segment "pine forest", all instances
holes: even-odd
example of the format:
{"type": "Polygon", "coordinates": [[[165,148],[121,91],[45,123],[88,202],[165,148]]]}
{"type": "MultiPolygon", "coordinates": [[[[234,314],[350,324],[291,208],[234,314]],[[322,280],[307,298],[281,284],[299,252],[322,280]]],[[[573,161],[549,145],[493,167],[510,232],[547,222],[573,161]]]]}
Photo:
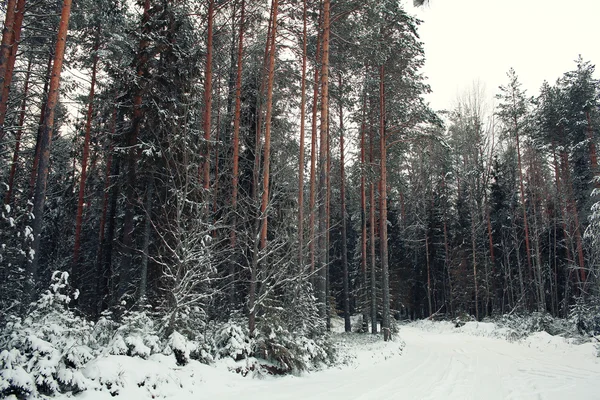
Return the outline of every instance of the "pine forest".
{"type": "Polygon", "coordinates": [[[0,397],[55,396],[89,390],[91,378],[80,371],[101,352],[145,358],[167,350],[182,367],[192,360],[208,364],[226,356],[241,365],[235,372],[281,375],[339,363],[332,327],[384,342],[401,340],[401,321],[451,321],[455,324],[520,318],[570,327],[574,335],[591,338],[600,334],[600,177],[597,152],[600,136],[600,85],[592,62],[580,56],[567,71],[528,94],[514,69],[507,70],[502,87],[492,88],[490,100],[478,84],[466,89],[447,110],[434,110],[426,98],[433,91],[423,71],[426,56],[419,32],[422,22],[397,0],[5,0],[1,7],[4,21],[0,59],[0,397]]]}

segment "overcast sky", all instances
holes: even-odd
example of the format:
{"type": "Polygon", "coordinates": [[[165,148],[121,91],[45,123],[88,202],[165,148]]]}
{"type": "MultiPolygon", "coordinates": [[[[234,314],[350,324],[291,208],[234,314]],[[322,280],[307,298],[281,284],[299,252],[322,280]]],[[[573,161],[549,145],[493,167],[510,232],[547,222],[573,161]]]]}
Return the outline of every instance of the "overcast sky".
{"type": "MultiPolygon", "coordinates": [[[[514,68],[529,95],[535,95],[544,80],[553,82],[564,73],[575,68],[574,60],[581,54],[584,59],[596,64],[600,63],[600,0],[430,0],[430,4],[424,8],[416,10],[412,7],[412,0],[403,0],[409,10],[424,21],[419,30],[425,48],[426,64],[423,72],[428,76],[433,93],[428,99],[434,109],[450,109],[458,95],[478,80],[485,85],[487,94],[491,97],[498,92],[498,86],[507,82],[506,73],[510,67],[514,68]]],[[[598,68],[595,77],[600,76],[598,68]]]]}

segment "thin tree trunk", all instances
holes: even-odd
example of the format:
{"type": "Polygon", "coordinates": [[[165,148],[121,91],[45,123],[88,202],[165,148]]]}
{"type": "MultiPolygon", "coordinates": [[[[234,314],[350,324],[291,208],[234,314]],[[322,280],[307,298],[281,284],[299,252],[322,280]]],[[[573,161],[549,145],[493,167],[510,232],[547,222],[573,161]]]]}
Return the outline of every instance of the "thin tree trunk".
{"type": "Polygon", "coordinates": [[[53,65],[46,110],[47,110],[40,148],[40,158],[37,175],[33,206],[33,238],[32,250],[33,256],[31,262],[27,263],[27,280],[25,293],[30,298],[34,296],[35,284],[37,281],[37,273],[40,256],[40,250],[41,234],[43,226],[43,217],[47,183],[51,144],[54,127],[54,121],[59,92],[60,78],[64,56],[72,0],[64,0],[62,8],[58,32],[53,65]]]}
{"type": "MultiPolygon", "coordinates": [[[[221,81],[220,74],[217,78],[217,86],[216,90],[217,98],[217,105],[216,103],[217,112],[215,132],[215,166],[214,170],[213,205],[213,214],[216,214],[218,207],[219,193],[219,167],[220,149],[221,117],[221,81]]],[[[213,236],[217,232],[213,231],[213,236]]]]}
{"type": "Polygon", "coordinates": [[[360,134],[360,152],[361,184],[360,188],[361,192],[361,255],[362,299],[361,306],[363,317],[363,322],[362,327],[364,332],[368,332],[367,318],[368,314],[367,265],[367,229],[366,206],[366,199],[365,176],[366,171],[365,160],[365,137],[366,123],[365,119],[366,103],[366,95],[363,103],[361,127],[360,134]]]}
{"type": "MultiPolygon", "coordinates": [[[[8,0],[7,3],[2,39],[0,47],[0,88],[2,94],[4,93],[3,89],[7,80],[8,67],[11,51],[14,44],[15,26],[15,18],[17,5],[16,4],[16,0],[8,0]]],[[[4,126],[4,122],[7,106],[8,98],[3,95],[0,99],[0,141],[4,138],[5,131],[4,126]]]]}
{"type": "MultiPolygon", "coordinates": [[[[313,289],[316,290],[315,279],[314,275],[315,271],[316,255],[315,249],[316,245],[315,228],[316,210],[315,206],[316,202],[316,165],[317,151],[316,147],[317,141],[317,127],[318,107],[319,85],[319,67],[318,69],[319,57],[322,57],[321,46],[322,36],[320,30],[317,36],[316,56],[314,73],[313,94],[312,114],[311,133],[311,155],[310,178],[310,192],[309,207],[310,211],[309,234],[310,270],[311,279],[313,283],[313,289]]],[[[319,27],[322,23],[322,10],[320,7],[319,12],[319,27]]]]}
{"type": "Polygon", "coordinates": [[[269,62],[266,107],[265,130],[263,165],[263,188],[261,204],[261,216],[262,220],[260,240],[260,247],[262,251],[266,248],[267,232],[268,225],[267,210],[269,199],[270,167],[271,122],[272,118],[273,98],[273,92],[276,51],[277,19],[278,9],[278,0],[273,0],[273,17],[270,41],[271,39],[269,62]]]}
{"type": "Polygon", "coordinates": [[[18,0],[15,12],[13,29],[12,42],[10,45],[10,53],[7,61],[6,70],[2,81],[2,76],[0,76],[0,84],[2,89],[2,93],[0,99],[0,139],[3,137],[5,130],[4,126],[6,118],[8,102],[17,54],[18,48],[20,41],[22,24],[25,10],[25,0],[18,0]]]}
{"type": "Polygon", "coordinates": [[[386,132],[385,125],[386,121],[385,96],[385,72],[383,64],[380,68],[380,187],[380,238],[382,274],[382,300],[383,304],[382,325],[382,329],[385,341],[391,340],[390,309],[389,276],[388,259],[387,209],[387,163],[386,132]]]}
{"type": "Polygon", "coordinates": [[[522,208],[524,223],[525,236],[526,252],[526,256],[530,280],[531,280],[532,276],[531,256],[530,245],[529,230],[527,214],[526,207],[526,203],[524,186],[522,166],[521,158],[520,145],[518,126],[517,120],[515,115],[514,119],[515,129],[516,144],[518,160],[519,179],[520,187],[520,191],[522,203],[522,208]]]}
{"type": "Polygon", "coordinates": [[[327,302],[326,287],[327,267],[326,263],[327,217],[327,159],[328,137],[329,111],[328,94],[329,96],[329,44],[330,22],[330,0],[323,0],[323,20],[322,53],[321,72],[320,76],[321,82],[321,90],[320,143],[319,166],[319,196],[320,200],[319,209],[319,277],[317,287],[317,297],[320,317],[325,320],[327,316],[327,302]]]}
{"type": "MultiPolygon", "coordinates": [[[[248,297],[249,327],[249,334],[253,337],[256,324],[256,306],[255,304],[256,298],[259,252],[261,225],[260,226],[261,219],[257,209],[257,214],[254,219],[252,258],[250,270],[251,273],[248,297]]],[[[252,195],[253,204],[258,206],[258,201],[259,193],[258,189],[259,181],[259,174],[261,159],[260,151],[261,145],[261,135],[262,109],[261,98],[263,94],[266,81],[263,76],[259,92],[257,96],[256,130],[254,156],[252,195]]],[[[263,61],[263,65],[264,69],[268,68],[267,63],[270,61],[271,35],[273,21],[274,5],[272,1],[271,5],[265,50],[263,61]]]]}
{"type": "Polygon", "coordinates": [[[210,150],[211,120],[212,96],[212,70],[213,48],[213,32],[214,14],[215,0],[208,0],[207,33],[207,50],[205,74],[204,85],[204,101],[203,124],[204,136],[206,149],[203,170],[203,176],[202,180],[204,189],[209,189],[210,185],[210,150]]]}
{"type": "Polygon", "coordinates": [[[146,196],[145,212],[144,233],[142,249],[142,256],[140,265],[141,267],[138,297],[142,302],[146,300],[147,286],[149,251],[151,236],[151,213],[153,197],[153,180],[151,176],[148,177],[146,196]]]}
{"type": "Polygon", "coordinates": [[[303,254],[304,250],[304,246],[303,242],[304,238],[304,173],[305,139],[306,97],[306,80],[307,58],[307,1],[303,0],[303,34],[302,57],[301,93],[300,116],[300,130],[299,161],[298,206],[298,257],[299,269],[304,272],[304,259],[303,254]]]}
{"type": "Polygon", "coordinates": [[[426,263],[427,271],[427,291],[429,319],[433,316],[432,302],[431,293],[431,268],[430,264],[429,243],[429,236],[426,231],[425,238],[426,263]]]}
{"type": "MultiPolygon", "coordinates": [[[[270,158],[271,126],[273,99],[273,91],[276,54],[277,19],[278,13],[278,0],[272,0],[272,19],[270,33],[270,37],[266,40],[270,41],[269,50],[266,108],[264,152],[263,161],[263,191],[261,201],[261,212],[259,217],[261,222],[260,231],[260,251],[265,251],[267,244],[267,233],[268,225],[267,210],[269,199],[270,158]]],[[[256,314],[255,295],[258,263],[252,267],[251,290],[251,296],[249,296],[249,307],[250,311],[249,322],[249,327],[250,335],[254,334],[256,314]]],[[[256,257],[258,253],[255,248],[254,257],[256,257]]]]}
{"type": "Polygon", "coordinates": [[[343,288],[344,310],[345,332],[351,332],[349,293],[349,278],[347,252],[347,231],[345,195],[345,182],[344,129],[342,94],[342,77],[340,73],[339,78],[340,101],[339,99],[340,137],[340,187],[341,207],[342,229],[342,253],[343,275],[343,288]]]}
{"type": "MultiPolygon", "coordinates": [[[[237,207],[239,176],[239,138],[241,115],[241,95],[243,64],[244,40],[245,8],[245,0],[242,0],[241,7],[238,47],[237,56],[237,73],[235,91],[235,108],[234,121],[233,144],[232,193],[232,210],[233,216],[232,227],[230,235],[231,249],[235,251],[237,238],[236,234],[237,226],[237,207]]],[[[231,281],[230,296],[230,301],[233,306],[235,301],[236,265],[234,261],[230,265],[230,277],[231,281]]]]}
{"type": "MultiPolygon", "coordinates": [[[[123,258],[121,262],[120,271],[119,294],[125,293],[128,289],[127,285],[131,284],[132,274],[131,267],[132,263],[134,242],[133,238],[134,224],[134,209],[136,202],[136,192],[137,176],[136,172],[137,154],[137,143],[144,115],[143,102],[143,97],[145,90],[145,86],[144,82],[139,82],[135,91],[133,99],[133,106],[132,125],[128,133],[127,142],[128,151],[127,164],[127,173],[125,211],[123,226],[123,258]]],[[[145,0],[144,4],[142,20],[142,37],[140,41],[137,56],[136,75],[139,80],[143,80],[146,73],[146,65],[148,61],[148,54],[147,50],[149,44],[148,33],[150,16],[149,12],[150,8],[150,0],[145,0]]]]}
{"type": "MultiPolygon", "coordinates": [[[[97,298],[102,299],[102,289],[107,286],[108,279],[105,275],[103,268],[103,257],[106,221],[109,202],[109,198],[111,183],[111,175],[113,166],[113,140],[116,130],[116,122],[117,108],[115,104],[112,115],[109,141],[109,145],[106,162],[105,182],[104,185],[102,211],[100,219],[99,236],[96,263],[96,292],[97,298]]],[[[100,302],[97,310],[99,314],[102,310],[102,301],[100,302]]]]}
{"type": "Polygon", "coordinates": [[[98,38],[94,47],[94,56],[91,81],[85,127],[85,134],[82,159],[80,180],[77,207],[74,244],[73,263],[73,278],[72,283],[77,289],[79,282],[80,275],[79,266],[79,258],[81,238],[81,230],[83,218],[83,211],[87,172],[87,163],[88,163],[92,121],[93,117],[93,105],[94,101],[96,80],[98,60],[98,56],[97,52],[99,47],[98,38]]]}
{"type": "Polygon", "coordinates": [[[10,204],[14,187],[14,182],[20,149],[22,133],[26,111],[27,99],[29,92],[29,87],[32,63],[31,57],[28,62],[27,70],[25,78],[23,97],[18,123],[18,128],[15,137],[16,143],[9,175],[8,190],[4,199],[4,204],[10,204]]]}
{"type": "Polygon", "coordinates": [[[29,197],[32,197],[34,193],[36,179],[38,170],[40,155],[41,140],[44,127],[44,123],[46,116],[46,111],[48,87],[49,85],[52,72],[52,62],[54,58],[53,52],[50,52],[47,67],[47,73],[42,94],[43,100],[41,108],[36,139],[36,143],[34,159],[30,179],[30,190],[29,197]]]}
{"type": "MultiPolygon", "coordinates": [[[[377,304],[376,281],[376,256],[375,249],[376,251],[375,220],[375,211],[376,207],[375,202],[375,185],[371,177],[370,188],[370,210],[369,208],[370,216],[369,228],[370,242],[370,256],[371,260],[370,281],[371,318],[371,330],[372,334],[378,334],[377,319],[377,304]]],[[[374,139],[375,133],[371,125],[370,134],[370,156],[369,158],[372,169],[375,165],[374,150],[374,139]]]]}
{"type": "Polygon", "coordinates": [[[331,252],[330,250],[331,218],[331,144],[330,125],[328,125],[327,140],[327,159],[326,182],[326,231],[325,250],[326,281],[325,288],[326,310],[326,325],[327,331],[331,331],[331,316],[332,314],[330,298],[330,271],[329,269],[331,252]]]}

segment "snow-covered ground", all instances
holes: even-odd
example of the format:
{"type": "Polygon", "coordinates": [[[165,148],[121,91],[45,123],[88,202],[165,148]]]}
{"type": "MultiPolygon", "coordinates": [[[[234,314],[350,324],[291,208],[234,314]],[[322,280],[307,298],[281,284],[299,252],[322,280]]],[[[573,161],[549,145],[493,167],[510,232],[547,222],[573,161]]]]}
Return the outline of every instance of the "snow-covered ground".
{"type": "MultiPolygon", "coordinates": [[[[283,399],[293,400],[320,399],[335,400],[404,399],[600,399],[600,360],[592,343],[578,345],[562,338],[540,332],[520,341],[506,340],[507,332],[490,324],[471,322],[458,329],[449,323],[421,322],[401,327],[394,343],[384,343],[370,335],[340,334],[336,339],[346,356],[346,365],[298,376],[276,377],[253,379],[229,372],[223,362],[208,366],[193,362],[184,367],[176,367],[172,357],[154,356],[149,361],[122,356],[110,356],[103,360],[97,360],[87,367],[86,375],[95,375],[114,382],[113,390],[118,390],[119,396],[115,398],[136,399],[159,397],[182,400],[203,399],[283,399]]],[[[90,390],[75,397],[88,400],[105,400],[114,398],[106,391],[90,390]]]]}

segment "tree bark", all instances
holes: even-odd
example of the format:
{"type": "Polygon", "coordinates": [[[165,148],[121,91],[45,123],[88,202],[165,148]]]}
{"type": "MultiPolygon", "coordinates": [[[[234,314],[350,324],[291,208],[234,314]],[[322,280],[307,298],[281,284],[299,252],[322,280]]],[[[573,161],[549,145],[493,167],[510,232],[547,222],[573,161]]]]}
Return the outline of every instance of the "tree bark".
{"type": "MultiPolygon", "coordinates": [[[[8,0],[7,3],[2,39],[0,47],[0,88],[2,95],[7,76],[9,59],[11,53],[11,49],[14,44],[16,5],[16,0],[8,0]]],[[[2,96],[0,99],[0,111],[4,109],[4,113],[0,114],[0,140],[2,140],[5,132],[4,125],[4,117],[1,116],[6,113],[8,97],[2,96]]]]}
{"type": "Polygon", "coordinates": [[[341,207],[342,229],[342,253],[343,275],[343,294],[344,310],[345,332],[351,332],[350,310],[349,291],[349,278],[347,252],[347,231],[345,195],[345,178],[344,135],[344,121],[343,114],[342,91],[342,77],[340,73],[339,78],[340,101],[339,99],[340,137],[340,189],[341,207]]]}
{"type": "MultiPolygon", "coordinates": [[[[375,212],[376,208],[375,201],[375,185],[372,176],[371,178],[370,187],[369,210],[370,215],[369,220],[370,252],[371,263],[370,264],[370,289],[371,311],[371,330],[372,334],[378,334],[377,319],[377,304],[376,281],[376,253],[375,218],[375,212]]],[[[372,169],[375,165],[374,150],[374,138],[375,134],[371,120],[370,133],[370,152],[369,159],[372,169]]]]}
{"type": "Polygon", "coordinates": [[[21,140],[23,127],[26,113],[27,97],[29,93],[29,87],[32,64],[32,60],[29,58],[25,80],[24,89],[18,123],[18,128],[15,137],[15,147],[9,175],[8,190],[4,199],[4,204],[10,204],[14,187],[14,182],[20,149],[21,140]]]}
{"type": "MultiPolygon", "coordinates": [[[[241,94],[243,66],[244,38],[245,10],[245,0],[242,0],[241,7],[238,47],[237,52],[237,73],[235,91],[235,103],[234,120],[233,143],[232,194],[231,204],[233,216],[232,227],[230,235],[230,239],[231,247],[234,252],[237,245],[237,204],[239,188],[238,189],[239,179],[239,137],[241,117],[241,94]]],[[[230,301],[233,306],[235,300],[235,296],[236,266],[234,261],[230,265],[230,276],[231,280],[230,297],[230,301]]]]}
{"type": "Polygon", "coordinates": [[[380,239],[382,274],[382,329],[385,342],[391,339],[390,310],[389,275],[388,256],[387,214],[387,157],[385,119],[386,110],[385,107],[385,70],[382,64],[380,70],[380,187],[380,239]]]}
{"type": "Polygon", "coordinates": [[[215,0],[208,0],[207,33],[207,50],[205,74],[204,85],[204,101],[203,124],[204,136],[206,149],[203,170],[203,175],[202,180],[204,189],[208,190],[210,186],[210,151],[211,119],[212,97],[212,70],[213,48],[213,34],[214,12],[215,0]]]}
{"type": "Polygon", "coordinates": [[[300,270],[304,272],[304,259],[303,255],[304,249],[304,178],[305,134],[306,102],[306,80],[307,58],[307,1],[303,0],[303,34],[302,57],[301,90],[300,119],[300,133],[299,156],[298,209],[298,261],[300,270]]]}
{"type": "Polygon", "coordinates": [[[361,306],[363,317],[363,322],[362,327],[364,332],[368,331],[367,319],[368,315],[368,294],[367,285],[368,281],[367,276],[367,229],[366,206],[366,199],[365,176],[366,171],[365,158],[365,137],[366,123],[365,118],[366,100],[366,96],[363,102],[362,117],[360,132],[360,160],[361,176],[360,180],[361,200],[361,255],[362,299],[361,306]]]}
{"type": "Polygon", "coordinates": [[[264,144],[263,169],[263,188],[261,204],[261,216],[262,220],[261,231],[261,250],[266,249],[267,233],[268,225],[267,210],[269,199],[270,169],[270,152],[272,119],[273,97],[273,92],[275,65],[276,51],[277,20],[278,8],[278,0],[273,0],[273,17],[270,41],[271,40],[269,60],[268,73],[267,95],[266,104],[265,131],[264,144]]]}
{"type": "MultiPolygon", "coordinates": [[[[322,35],[319,29],[316,48],[313,90],[312,118],[311,129],[311,154],[310,177],[310,192],[309,207],[310,211],[309,234],[310,270],[311,279],[313,283],[313,287],[315,291],[317,290],[315,277],[314,277],[316,261],[316,240],[315,231],[316,209],[316,184],[317,134],[318,101],[319,91],[319,67],[318,69],[319,58],[322,55],[321,48],[322,35]]],[[[322,22],[322,10],[320,7],[319,12],[319,28],[322,22]]]]}
{"type": "Polygon", "coordinates": [[[10,44],[10,52],[7,60],[5,73],[2,73],[2,66],[0,65],[0,87],[2,91],[0,99],[0,140],[4,136],[5,130],[4,126],[6,118],[8,102],[14,69],[21,33],[22,24],[25,10],[25,0],[18,0],[15,11],[13,28],[12,41],[10,44]]]}
{"type": "Polygon", "coordinates": [[[54,56],[52,52],[49,55],[47,67],[47,72],[42,93],[43,101],[41,108],[36,139],[36,143],[34,159],[29,184],[30,189],[29,198],[34,195],[35,184],[38,170],[40,155],[41,140],[44,127],[44,123],[46,116],[46,111],[48,87],[49,85],[52,72],[52,63],[54,56]]]}
{"type": "Polygon", "coordinates": [[[327,316],[326,280],[327,274],[326,255],[327,249],[326,245],[327,227],[327,155],[328,140],[329,106],[328,100],[329,92],[329,45],[330,11],[330,0],[323,0],[323,7],[322,57],[320,78],[321,80],[321,92],[320,97],[321,101],[320,132],[319,173],[319,244],[318,248],[319,256],[319,270],[317,288],[317,296],[319,312],[320,317],[325,320],[327,316]]]}
{"type": "Polygon", "coordinates": [[[136,193],[137,175],[136,171],[137,157],[137,143],[141,128],[144,116],[143,101],[143,97],[145,90],[145,82],[140,81],[146,76],[146,67],[149,55],[147,49],[150,43],[148,37],[149,32],[150,8],[150,0],[145,0],[144,4],[142,20],[142,37],[139,44],[136,63],[136,74],[139,81],[134,93],[133,102],[133,106],[132,125],[127,136],[127,145],[128,149],[125,211],[123,227],[123,257],[120,268],[119,295],[124,294],[129,288],[125,286],[131,284],[132,274],[131,268],[133,255],[134,240],[133,236],[134,232],[134,208],[136,204],[136,193]]]}
{"type": "Polygon", "coordinates": [[[33,241],[32,248],[33,256],[31,262],[27,263],[26,273],[27,271],[26,294],[30,299],[33,298],[40,255],[41,232],[43,227],[43,217],[49,165],[50,151],[54,126],[55,113],[58,101],[60,78],[64,56],[72,0],[64,0],[62,8],[54,56],[53,68],[49,85],[49,93],[46,105],[46,115],[43,132],[41,138],[40,155],[33,206],[33,214],[34,218],[33,225],[33,241]]]}
{"type": "Polygon", "coordinates": [[[97,39],[94,49],[94,57],[92,69],[92,73],[85,127],[85,134],[82,159],[77,208],[74,244],[73,263],[73,277],[72,284],[77,288],[78,280],[80,276],[79,271],[79,258],[81,238],[81,230],[83,218],[83,211],[87,172],[87,168],[91,135],[91,130],[93,115],[93,105],[94,101],[96,80],[98,60],[98,53],[99,44],[97,39]]]}

